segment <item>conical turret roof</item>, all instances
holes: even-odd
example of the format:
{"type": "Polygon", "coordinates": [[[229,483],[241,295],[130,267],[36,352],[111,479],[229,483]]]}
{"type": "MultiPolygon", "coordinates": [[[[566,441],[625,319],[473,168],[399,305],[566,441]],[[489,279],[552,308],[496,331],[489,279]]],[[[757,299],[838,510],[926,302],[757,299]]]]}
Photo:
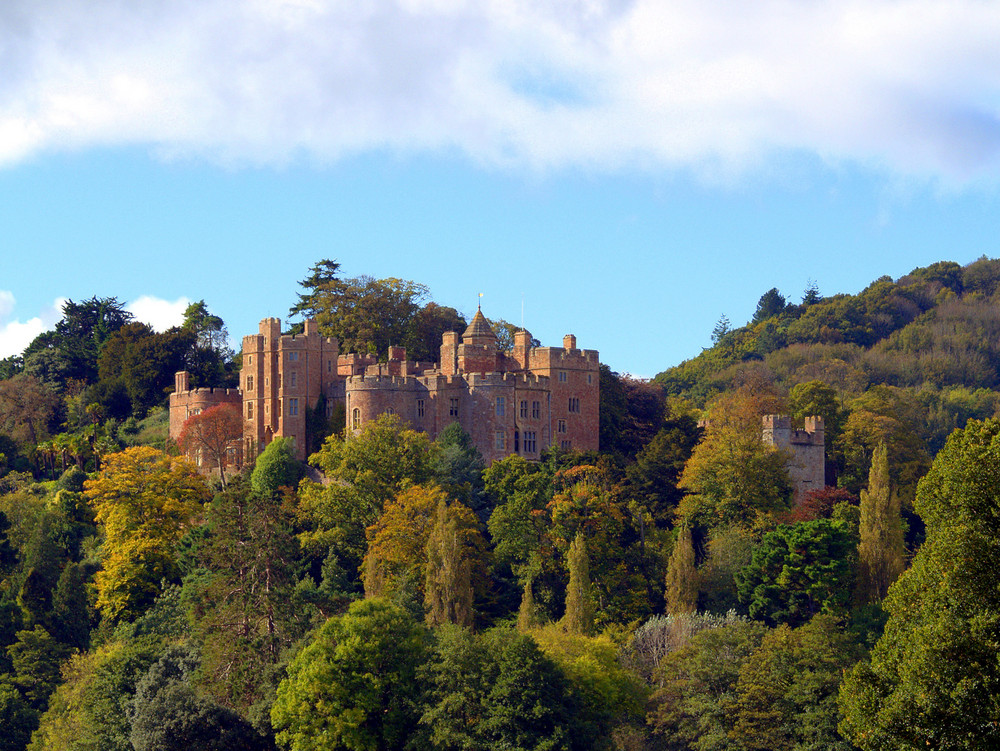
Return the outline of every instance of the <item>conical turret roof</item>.
{"type": "Polygon", "coordinates": [[[495,335],[486,318],[478,308],[476,313],[463,335],[463,340],[475,337],[490,337],[496,339],[495,335]]]}

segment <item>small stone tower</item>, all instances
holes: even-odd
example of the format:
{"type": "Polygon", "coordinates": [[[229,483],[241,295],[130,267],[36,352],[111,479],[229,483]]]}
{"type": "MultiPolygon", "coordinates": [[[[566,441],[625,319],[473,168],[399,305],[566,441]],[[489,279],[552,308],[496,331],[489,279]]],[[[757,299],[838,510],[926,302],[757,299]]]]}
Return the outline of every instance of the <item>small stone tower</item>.
{"type": "Polygon", "coordinates": [[[825,435],[823,418],[816,416],[805,417],[803,429],[793,429],[791,425],[791,417],[782,415],[765,415],[762,419],[762,436],[765,443],[790,454],[787,470],[794,489],[794,503],[799,504],[808,491],[824,489],[825,485],[825,435]]]}

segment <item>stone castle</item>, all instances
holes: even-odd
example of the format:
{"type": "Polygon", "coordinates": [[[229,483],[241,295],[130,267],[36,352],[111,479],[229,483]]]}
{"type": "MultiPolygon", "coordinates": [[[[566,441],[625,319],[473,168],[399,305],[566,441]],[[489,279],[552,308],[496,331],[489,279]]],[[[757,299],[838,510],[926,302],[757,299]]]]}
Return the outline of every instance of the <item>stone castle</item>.
{"type": "Polygon", "coordinates": [[[794,492],[794,503],[799,503],[807,493],[813,490],[822,490],[825,486],[825,435],[823,418],[818,416],[806,417],[804,421],[804,429],[792,429],[791,417],[780,415],[765,415],[762,419],[762,438],[765,443],[785,452],[789,455],[786,466],[794,492]]]}
{"type": "Polygon", "coordinates": [[[281,334],[281,320],[271,317],[260,322],[259,333],[243,337],[240,389],[190,389],[187,372],[178,372],[170,399],[170,437],[176,440],[187,417],[221,403],[239,407],[244,417],[244,441],[232,454],[235,465],[244,457],[256,457],[274,437],[292,437],[297,458],[302,460],[318,446],[307,446],[306,413],[324,403],[328,418],[343,404],[347,430],[355,432],[382,414],[397,414],[410,426],[434,438],[448,425],[457,421],[470,436],[487,463],[514,454],[537,460],[542,450],[554,445],[564,449],[597,450],[599,425],[599,352],[577,349],[575,335],[564,336],[563,347],[533,347],[529,332],[516,332],[512,350],[504,353],[480,309],[463,334],[444,332],[438,364],[407,360],[405,348],[390,346],[385,363],[370,355],[340,354],[337,339],[320,335],[315,321],[306,321],[302,335],[281,334]]]}

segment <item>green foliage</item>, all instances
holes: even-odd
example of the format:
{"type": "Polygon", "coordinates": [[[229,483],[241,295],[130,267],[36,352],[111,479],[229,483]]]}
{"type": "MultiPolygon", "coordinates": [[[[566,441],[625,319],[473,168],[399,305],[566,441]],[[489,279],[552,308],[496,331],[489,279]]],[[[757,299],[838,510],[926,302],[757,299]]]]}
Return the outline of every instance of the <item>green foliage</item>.
{"type": "Polygon", "coordinates": [[[18,631],[16,642],[7,648],[14,673],[14,683],[34,709],[44,711],[50,695],[59,682],[61,662],[71,653],[69,647],[58,642],[41,625],[36,625],[32,631],[18,631]]]}
{"type": "Polygon", "coordinates": [[[698,584],[698,575],[695,565],[695,554],[690,527],[684,523],[678,530],[677,537],[667,570],[665,593],[666,612],[673,615],[694,612],[697,608],[698,584]]]}
{"type": "Polygon", "coordinates": [[[242,751],[263,750],[270,745],[235,712],[198,693],[191,682],[192,673],[197,667],[198,659],[190,648],[170,647],[138,682],[129,712],[131,728],[130,741],[135,751],[186,751],[193,749],[208,751],[228,751],[233,748],[242,751]]]}
{"type": "Polygon", "coordinates": [[[742,569],[736,576],[740,600],[747,605],[750,616],[773,624],[787,623],[792,626],[801,625],[818,613],[842,612],[849,600],[853,585],[855,537],[840,523],[826,518],[789,525],[782,525],[765,535],[754,551],[750,564],[742,569]]]}
{"type": "Polygon", "coordinates": [[[466,541],[469,532],[460,528],[460,522],[454,505],[450,511],[445,500],[441,498],[438,502],[434,523],[428,536],[426,545],[425,608],[427,612],[427,624],[431,627],[449,623],[459,626],[471,626],[473,619],[473,595],[471,550],[466,541]]]}
{"type": "Polygon", "coordinates": [[[576,748],[593,748],[584,742],[583,728],[576,725],[580,718],[567,681],[551,659],[541,652],[533,639],[512,629],[494,628],[478,636],[465,629],[446,627],[436,631],[433,651],[423,672],[427,686],[427,698],[420,722],[430,730],[430,748],[445,750],[472,749],[511,749],[517,751],[558,751],[576,748]]]}
{"type": "Polygon", "coordinates": [[[684,493],[678,486],[685,464],[703,435],[703,431],[689,414],[678,417],[666,420],[664,426],[636,455],[634,464],[627,466],[627,477],[629,484],[629,494],[648,511],[659,526],[666,527],[672,523],[673,514],[684,493]]]}
{"type": "Polygon", "coordinates": [[[670,748],[695,748],[701,751],[727,751],[731,748],[729,736],[733,718],[731,714],[736,685],[745,661],[757,650],[767,631],[761,623],[736,621],[720,627],[699,631],[682,647],[664,657],[660,662],[658,679],[660,687],[651,698],[648,722],[670,748]]]}
{"type": "Polygon", "coordinates": [[[303,473],[303,468],[294,456],[293,442],[291,438],[274,438],[256,460],[250,479],[251,485],[254,491],[263,495],[275,495],[281,487],[295,487],[303,473]]]}
{"type": "Polygon", "coordinates": [[[593,596],[591,591],[590,570],[586,541],[582,532],[578,532],[567,552],[567,566],[569,573],[569,582],[567,586],[565,613],[561,622],[566,632],[574,634],[589,635],[593,630],[594,610],[593,596]]]}
{"type": "Polygon", "coordinates": [[[996,657],[996,635],[1000,629],[1000,593],[996,585],[996,562],[1000,557],[1000,497],[995,479],[1000,471],[1000,421],[970,422],[963,431],[954,433],[919,486],[916,505],[927,526],[927,539],[916,554],[911,565],[890,588],[883,605],[890,618],[869,660],[861,661],[846,677],[839,701],[845,717],[840,730],[862,749],[905,748],[994,748],[1000,741],[1000,716],[995,698],[1000,694],[1000,670],[996,657]]]}
{"type": "Polygon", "coordinates": [[[785,309],[787,304],[784,296],[782,296],[776,288],[772,288],[763,294],[757,304],[755,313],[752,320],[754,324],[767,320],[769,318],[780,315],[785,309]]]}
{"type": "Polygon", "coordinates": [[[883,442],[876,449],[873,455],[867,490],[861,491],[859,529],[857,598],[860,604],[877,604],[883,599],[889,587],[904,570],[904,539],[898,494],[891,489],[889,479],[889,467],[886,447],[883,442]]]}
{"type": "Polygon", "coordinates": [[[293,751],[312,751],[400,749],[416,746],[414,732],[420,712],[416,671],[423,659],[424,647],[420,627],[402,610],[379,599],[353,603],[346,615],[329,619],[289,665],[287,676],[279,686],[271,716],[278,744],[293,751]]]}
{"type": "Polygon", "coordinates": [[[482,475],[485,468],[485,462],[469,435],[457,421],[449,424],[438,436],[435,441],[438,449],[433,458],[435,470],[442,485],[446,487],[452,495],[460,500],[475,512],[482,522],[486,522],[492,510],[485,495],[482,475]]]}
{"type": "Polygon", "coordinates": [[[24,751],[38,722],[38,713],[13,685],[0,680],[0,733],[0,751],[24,751]]]}

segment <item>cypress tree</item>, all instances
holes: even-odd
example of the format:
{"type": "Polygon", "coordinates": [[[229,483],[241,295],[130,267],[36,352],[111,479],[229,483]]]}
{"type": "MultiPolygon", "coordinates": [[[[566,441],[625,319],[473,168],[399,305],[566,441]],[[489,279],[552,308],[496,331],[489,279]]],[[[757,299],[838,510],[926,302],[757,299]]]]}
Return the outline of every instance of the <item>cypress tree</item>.
{"type": "Polygon", "coordinates": [[[884,598],[889,587],[904,570],[904,545],[899,496],[890,486],[886,443],[881,442],[873,453],[867,490],[861,491],[858,557],[858,581],[856,599],[860,604],[879,603],[884,598]]]}
{"type": "Polygon", "coordinates": [[[456,521],[451,517],[445,501],[441,500],[438,505],[435,522],[431,530],[427,544],[427,561],[425,585],[425,597],[426,619],[429,626],[437,626],[447,623],[463,626],[471,626],[473,597],[470,562],[464,552],[456,521]]]}
{"type": "Polygon", "coordinates": [[[667,613],[675,615],[693,612],[697,610],[698,580],[697,571],[695,567],[695,555],[690,527],[685,523],[680,527],[675,545],[668,565],[665,596],[667,613]]]}
{"type": "Polygon", "coordinates": [[[586,542],[582,533],[578,532],[568,551],[567,557],[569,572],[569,583],[567,589],[565,613],[563,620],[563,627],[567,632],[587,635],[592,631],[594,617],[589,569],[589,560],[586,548],[586,542]]]}

